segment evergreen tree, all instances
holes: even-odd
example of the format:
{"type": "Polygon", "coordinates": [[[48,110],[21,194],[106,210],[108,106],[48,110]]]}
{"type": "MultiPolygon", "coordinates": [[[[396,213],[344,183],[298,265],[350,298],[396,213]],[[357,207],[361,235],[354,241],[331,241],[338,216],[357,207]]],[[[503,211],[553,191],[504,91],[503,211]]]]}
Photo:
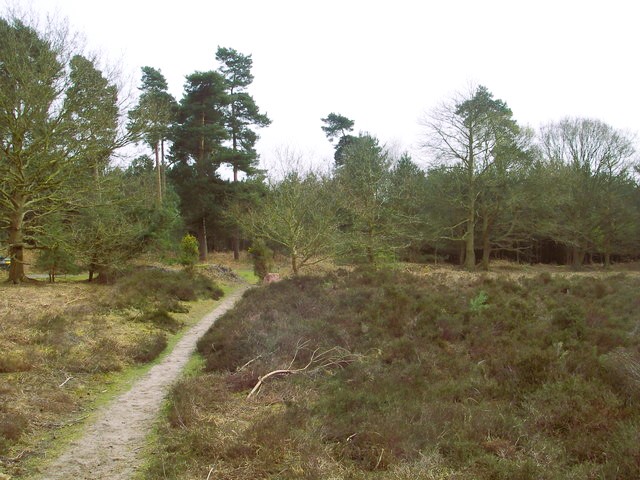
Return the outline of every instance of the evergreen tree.
{"type": "Polygon", "coordinates": [[[228,149],[222,145],[229,137],[226,125],[226,110],[229,104],[225,81],[220,73],[212,71],[194,73],[188,76],[185,86],[185,92],[178,109],[177,119],[172,130],[172,143],[171,153],[173,165],[169,173],[181,201],[181,210],[187,226],[197,232],[201,260],[205,260],[208,252],[207,226],[221,217],[221,189],[223,184],[216,170],[228,155],[228,149]]]}
{"type": "Polygon", "coordinates": [[[156,189],[158,204],[162,202],[166,185],[165,178],[164,145],[169,135],[170,125],[174,118],[177,107],[177,103],[172,95],[168,93],[168,85],[165,78],[160,71],[146,65],[142,70],[142,77],[140,89],[141,93],[137,106],[129,112],[129,126],[136,137],[142,137],[146,144],[154,151],[156,174],[156,189]]]}
{"type": "Polygon", "coordinates": [[[338,141],[334,148],[335,148],[334,159],[336,167],[342,166],[346,150],[357,137],[350,134],[353,131],[354,121],[340,114],[337,114],[332,112],[326,118],[320,119],[324,124],[321,128],[331,143],[336,137],[338,141]]]}
{"type": "MultiPolygon", "coordinates": [[[[221,65],[218,71],[223,77],[228,98],[228,104],[225,114],[225,124],[227,129],[230,146],[224,158],[224,162],[231,165],[233,172],[233,182],[237,184],[239,172],[251,175],[255,173],[258,157],[255,147],[258,136],[254,129],[268,126],[271,122],[267,115],[260,112],[258,107],[253,98],[247,91],[254,78],[251,72],[253,61],[250,55],[244,55],[231,48],[217,47],[216,58],[221,65]]],[[[234,229],[233,242],[234,259],[239,259],[239,231],[236,218],[234,229]]],[[[235,202],[240,194],[241,189],[234,185],[230,192],[230,201],[235,202]]]]}

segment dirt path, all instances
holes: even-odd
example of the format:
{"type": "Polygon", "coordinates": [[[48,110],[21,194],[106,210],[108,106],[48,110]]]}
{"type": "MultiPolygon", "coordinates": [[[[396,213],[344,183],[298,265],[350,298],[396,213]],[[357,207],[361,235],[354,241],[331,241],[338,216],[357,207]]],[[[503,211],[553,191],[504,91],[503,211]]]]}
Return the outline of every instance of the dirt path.
{"type": "Polygon", "coordinates": [[[55,479],[92,479],[129,480],[140,466],[139,453],[171,384],[177,380],[195,348],[196,342],[219,317],[233,306],[246,288],[243,287],[228,296],[221,304],[187,332],[167,357],[136,382],[130,390],[120,396],[98,413],[97,421],[86,429],[82,437],[71,443],[68,451],[48,465],[44,473],[39,478],[44,480],[55,479]]]}

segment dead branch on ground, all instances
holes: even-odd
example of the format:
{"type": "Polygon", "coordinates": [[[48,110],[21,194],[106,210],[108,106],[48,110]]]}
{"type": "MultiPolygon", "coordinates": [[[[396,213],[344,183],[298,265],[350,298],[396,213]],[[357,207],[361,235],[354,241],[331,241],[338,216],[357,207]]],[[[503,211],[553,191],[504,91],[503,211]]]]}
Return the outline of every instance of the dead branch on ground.
{"type": "Polygon", "coordinates": [[[278,376],[285,376],[302,373],[312,373],[334,367],[342,368],[356,359],[356,356],[345,349],[337,346],[321,351],[320,347],[312,351],[310,358],[304,366],[297,368],[293,368],[300,352],[304,350],[308,350],[309,341],[300,341],[299,339],[294,355],[287,368],[274,370],[259,378],[256,384],[247,396],[248,399],[257,394],[267,379],[278,376]]]}

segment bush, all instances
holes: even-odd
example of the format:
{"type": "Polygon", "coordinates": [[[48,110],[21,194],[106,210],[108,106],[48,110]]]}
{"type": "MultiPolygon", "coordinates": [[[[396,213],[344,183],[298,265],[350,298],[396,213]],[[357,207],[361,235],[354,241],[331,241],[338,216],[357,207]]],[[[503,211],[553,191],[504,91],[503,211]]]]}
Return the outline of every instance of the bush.
{"type": "Polygon", "coordinates": [[[199,249],[198,240],[193,236],[187,233],[182,239],[180,245],[180,249],[179,262],[186,270],[191,271],[199,259],[199,249]]]}
{"type": "Polygon", "coordinates": [[[139,317],[139,321],[153,324],[156,327],[170,332],[171,333],[175,333],[182,327],[183,323],[177,320],[173,317],[163,308],[158,309],[146,312],[139,317]]]}
{"type": "Polygon", "coordinates": [[[167,339],[164,333],[159,332],[157,333],[148,335],[142,338],[132,351],[132,358],[139,363],[146,363],[154,360],[163,352],[167,345],[167,339]]]}
{"type": "Polygon", "coordinates": [[[273,252],[267,245],[265,241],[261,239],[253,240],[253,242],[249,252],[253,260],[254,270],[255,275],[261,280],[273,269],[273,252]]]}
{"type": "Polygon", "coordinates": [[[118,308],[136,308],[144,310],[152,310],[154,307],[168,311],[177,311],[176,301],[191,301],[201,298],[209,298],[218,299],[223,296],[223,291],[210,279],[201,275],[191,275],[183,271],[177,271],[153,268],[136,271],[122,278],[117,285],[113,297],[109,300],[110,304],[118,308]]]}
{"type": "Polygon", "coordinates": [[[25,355],[18,352],[0,352],[0,373],[7,373],[27,371],[31,369],[32,365],[31,361],[25,358],[25,355]]]}
{"type": "Polygon", "coordinates": [[[0,453],[3,453],[8,447],[10,443],[18,440],[28,425],[27,418],[23,415],[19,413],[11,411],[4,411],[0,410],[0,453]]]}

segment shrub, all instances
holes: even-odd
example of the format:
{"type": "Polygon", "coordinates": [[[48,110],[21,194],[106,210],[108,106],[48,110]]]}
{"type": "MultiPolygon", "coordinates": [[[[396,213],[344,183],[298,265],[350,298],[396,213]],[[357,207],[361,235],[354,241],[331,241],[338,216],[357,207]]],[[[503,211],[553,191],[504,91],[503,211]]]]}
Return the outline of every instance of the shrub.
{"type": "Polygon", "coordinates": [[[265,241],[261,239],[258,239],[253,241],[252,245],[249,251],[253,261],[255,275],[261,280],[273,269],[273,252],[267,245],[265,241]]]}
{"type": "Polygon", "coordinates": [[[201,275],[190,275],[183,271],[177,271],[154,268],[137,270],[121,279],[114,291],[113,297],[109,300],[110,304],[119,308],[128,308],[132,307],[144,310],[151,310],[155,307],[167,311],[179,311],[180,307],[176,305],[176,301],[191,301],[200,298],[210,298],[217,299],[223,297],[223,291],[210,279],[201,275]]]}
{"type": "Polygon", "coordinates": [[[17,412],[0,410],[0,454],[8,448],[9,444],[18,440],[28,425],[27,418],[23,415],[17,412]]]}
{"type": "Polygon", "coordinates": [[[182,239],[180,245],[180,249],[179,262],[186,270],[191,271],[199,259],[199,249],[198,240],[193,236],[187,233],[182,239]]]}
{"type": "MultiPolygon", "coordinates": [[[[167,428],[175,430],[158,450],[166,459],[168,476],[197,478],[214,457],[219,478],[455,478],[463,480],[518,479],[639,478],[640,459],[637,367],[640,338],[636,328],[640,280],[615,280],[605,289],[591,279],[568,279],[543,276],[517,280],[446,275],[421,277],[390,270],[358,269],[352,272],[320,278],[302,276],[246,292],[241,303],[219,320],[197,345],[212,373],[191,381],[199,386],[180,386],[167,428]],[[356,359],[338,368],[271,378],[247,403],[237,400],[268,372],[304,365],[313,349],[337,346],[350,350],[356,359]],[[220,400],[210,401],[210,379],[215,378],[220,400]],[[293,358],[300,342],[311,342],[293,358]]],[[[159,478],[164,471],[156,465],[159,478]]]]}
{"type": "Polygon", "coordinates": [[[152,311],[145,312],[139,317],[139,321],[150,323],[159,328],[170,332],[175,333],[182,327],[183,323],[177,320],[173,317],[164,309],[160,308],[152,311]]]}
{"type": "Polygon", "coordinates": [[[31,361],[27,360],[25,357],[25,355],[18,352],[0,352],[0,373],[7,373],[27,371],[31,369],[32,365],[31,361]]]}
{"type": "Polygon", "coordinates": [[[149,362],[155,359],[163,352],[167,345],[167,339],[164,333],[159,332],[146,336],[145,335],[133,349],[132,353],[132,357],[136,362],[141,363],[149,362]]]}

